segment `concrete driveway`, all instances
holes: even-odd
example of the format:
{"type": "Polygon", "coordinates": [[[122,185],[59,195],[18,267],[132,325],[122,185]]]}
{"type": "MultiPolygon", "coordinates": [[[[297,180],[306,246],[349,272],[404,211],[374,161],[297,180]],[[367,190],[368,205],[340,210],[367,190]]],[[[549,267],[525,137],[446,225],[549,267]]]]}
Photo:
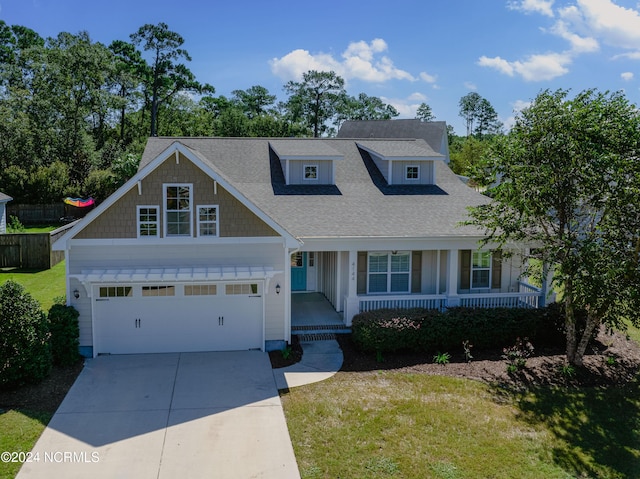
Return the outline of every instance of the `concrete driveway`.
{"type": "Polygon", "coordinates": [[[241,352],[188,353],[103,356],[87,361],[84,369],[33,449],[30,462],[24,464],[18,475],[19,479],[38,478],[172,478],[300,478],[278,393],[267,354],[256,351],[241,352]]]}

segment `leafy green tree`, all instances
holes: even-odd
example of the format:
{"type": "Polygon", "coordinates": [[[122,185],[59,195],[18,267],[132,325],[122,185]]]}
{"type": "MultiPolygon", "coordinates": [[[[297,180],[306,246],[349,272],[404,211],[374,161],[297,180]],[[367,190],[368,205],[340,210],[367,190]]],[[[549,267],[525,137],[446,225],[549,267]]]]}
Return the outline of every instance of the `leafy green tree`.
{"type": "Polygon", "coordinates": [[[284,87],[289,96],[287,103],[287,109],[293,122],[300,122],[311,129],[314,137],[319,137],[328,130],[330,121],[334,120],[339,111],[340,105],[344,103],[346,95],[344,80],[333,71],[323,72],[312,70],[303,74],[302,82],[289,81],[284,87]]]}
{"type": "Polygon", "coordinates": [[[248,118],[251,119],[264,115],[270,114],[273,110],[276,99],[276,95],[271,95],[268,90],[264,87],[257,85],[245,90],[236,90],[232,91],[233,99],[232,101],[236,103],[248,118]]]}
{"type": "Polygon", "coordinates": [[[426,122],[434,121],[436,118],[433,112],[431,107],[427,104],[423,102],[418,108],[416,112],[416,119],[420,119],[421,121],[426,122]]]}
{"type": "Polygon", "coordinates": [[[496,134],[500,132],[503,125],[499,122],[497,113],[489,101],[482,97],[476,92],[472,92],[460,98],[459,105],[459,115],[465,120],[467,137],[473,134],[480,137],[486,134],[496,134]]]}
{"type": "Polygon", "coordinates": [[[151,105],[151,115],[150,136],[157,136],[157,118],[159,106],[177,93],[183,91],[202,92],[202,85],[196,81],[194,74],[179,60],[192,61],[187,51],[181,48],[184,42],[183,37],[177,33],[170,30],[166,23],[161,22],[156,25],[146,24],[140,27],[138,31],[130,36],[133,44],[151,52],[151,62],[145,69],[144,88],[151,105]]]}
{"type": "Polygon", "coordinates": [[[562,291],[562,300],[566,313],[566,352],[569,363],[580,366],[592,334],[602,323],[608,327],[624,328],[626,319],[639,324],[640,293],[640,164],[638,160],[640,140],[640,113],[621,93],[602,93],[588,89],[569,99],[567,90],[541,92],[530,107],[520,112],[510,133],[495,140],[487,166],[499,182],[490,192],[495,201],[473,209],[471,223],[486,229],[489,241],[504,245],[509,241],[535,245],[540,260],[554,267],[554,282],[562,291]],[[578,310],[586,313],[586,325],[576,320],[578,310]]]}
{"type": "Polygon", "coordinates": [[[474,176],[474,170],[481,162],[488,148],[489,142],[486,140],[479,139],[472,136],[467,138],[461,138],[461,141],[457,142],[450,146],[450,168],[457,174],[468,176],[474,176]]]}
{"type": "Polygon", "coordinates": [[[336,119],[340,124],[346,120],[387,120],[399,115],[399,112],[392,105],[384,103],[380,98],[366,95],[365,93],[361,93],[356,97],[345,95],[342,103],[339,107],[336,119]]]}

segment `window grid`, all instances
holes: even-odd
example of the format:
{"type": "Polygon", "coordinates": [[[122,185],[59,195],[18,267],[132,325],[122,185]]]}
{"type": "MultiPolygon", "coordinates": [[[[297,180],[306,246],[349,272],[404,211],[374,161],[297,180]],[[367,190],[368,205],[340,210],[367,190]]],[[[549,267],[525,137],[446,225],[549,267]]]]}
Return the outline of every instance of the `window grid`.
{"type": "Polygon", "coordinates": [[[225,285],[225,295],[238,295],[257,294],[258,290],[258,285],[255,283],[241,283],[237,284],[229,284],[225,285]]]}
{"type": "Polygon", "coordinates": [[[218,205],[204,205],[202,206],[198,206],[198,236],[218,236],[218,205]]]}
{"type": "Polygon", "coordinates": [[[419,170],[420,170],[419,166],[407,166],[405,170],[405,179],[410,180],[415,180],[419,179],[419,170]]]}
{"type": "Polygon", "coordinates": [[[192,216],[191,201],[191,185],[183,184],[165,185],[165,203],[166,225],[166,232],[167,236],[191,236],[191,220],[192,216]]]}
{"type": "Polygon", "coordinates": [[[369,253],[368,270],[368,293],[380,293],[399,292],[406,293],[410,291],[410,252],[388,253],[369,253]]]}
{"type": "Polygon", "coordinates": [[[307,180],[317,180],[318,178],[318,166],[316,165],[304,165],[304,179],[307,180]]]}
{"type": "Polygon", "coordinates": [[[185,285],[184,292],[185,296],[212,296],[217,295],[217,285],[205,284],[196,284],[192,285],[185,285]]]}
{"type": "Polygon", "coordinates": [[[142,297],[160,297],[175,296],[175,286],[171,285],[159,285],[155,286],[142,286],[142,297]]]}
{"type": "Polygon", "coordinates": [[[133,297],[132,291],[132,287],[128,286],[119,286],[117,287],[100,287],[99,294],[100,298],[125,297],[133,297]]]}
{"type": "Polygon", "coordinates": [[[471,280],[471,289],[484,288],[489,288],[491,283],[491,263],[492,259],[491,252],[487,251],[474,251],[472,257],[471,280]]]}
{"type": "Polygon", "coordinates": [[[158,237],[159,233],[159,221],[158,206],[138,206],[138,237],[158,237]]]}

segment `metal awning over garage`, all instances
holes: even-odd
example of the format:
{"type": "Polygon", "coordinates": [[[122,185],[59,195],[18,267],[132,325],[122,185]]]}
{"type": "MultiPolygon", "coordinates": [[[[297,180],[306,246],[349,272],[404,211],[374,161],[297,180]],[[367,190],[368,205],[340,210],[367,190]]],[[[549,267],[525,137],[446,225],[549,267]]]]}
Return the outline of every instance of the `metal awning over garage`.
{"type": "Polygon", "coordinates": [[[218,267],[196,267],[162,268],[111,269],[100,269],[84,270],[79,274],[71,274],[70,277],[75,278],[84,283],[121,283],[158,282],[225,281],[269,279],[282,272],[269,267],[259,266],[222,266],[218,267]]]}

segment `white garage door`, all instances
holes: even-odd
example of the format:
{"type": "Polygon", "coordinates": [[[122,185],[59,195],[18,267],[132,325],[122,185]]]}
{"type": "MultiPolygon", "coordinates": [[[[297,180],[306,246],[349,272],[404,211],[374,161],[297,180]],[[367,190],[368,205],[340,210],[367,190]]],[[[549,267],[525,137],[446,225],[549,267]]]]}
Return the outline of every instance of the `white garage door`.
{"type": "Polygon", "coordinates": [[[262,282],[226,283],[178,284],[143,284],[93,285],[94,348],[98,354],[106,353],[117,354],[240,350],[257,349],[263,348],[263,303],[262,282]]]}

